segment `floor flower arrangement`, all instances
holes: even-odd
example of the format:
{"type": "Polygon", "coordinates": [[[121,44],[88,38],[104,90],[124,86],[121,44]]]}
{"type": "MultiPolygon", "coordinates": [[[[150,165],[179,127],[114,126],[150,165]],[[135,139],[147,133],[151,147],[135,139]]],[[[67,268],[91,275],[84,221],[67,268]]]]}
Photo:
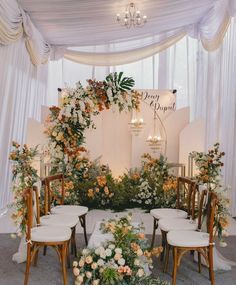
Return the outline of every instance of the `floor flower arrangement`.
{"type": "Polygon", "coordinates": [[[142,164],[140,169],[131,169],[126,173],[117,179],[112,176],[112,173],[108,166],[100,165],[98,161],[90,162],[86,170],[86,175],[83,180],[77,182],[77,187],[75,188],[73,183],[69,179],[65,186],[66,192],[66,203],[71,204],[82,204],[92,208],[110,208],[114,210],[119,211],[129,208],[140,207],[146,210],[148,210],[154,207],[174,207],[176,199],[176,191],[177,183],[176,178],[169,174],[169,167],[166,158],[162,155],[158,158],[152,158],[149,154],[145,154],[142,158],[142,164]]]}
{"type": "Polygon", "coordinates": [[[130,215],[117,219],[108,220],[101,224],[101,231],[104,233],[112,233],[113,239],[104,244],[99,247],[90,249],[86,248],[81,251],[78,257],[78,261],[74,261],[73,266],[73,272],[75,276],[75,285],[89,284],[94,285],[117,285],[152,284],[167,285],[168,283],[157,278],[152,278],[149,271],[152,267],[152,257],[157,256],[162,252],[162,248],[160,247],[150,250],[146,239],[142,227],[135,227],[131,222],[131,215],[130,215]]]}
{"type": "Polygon", "coordinates": [[[227,197],[227,189],[222,184],[222,176],[221,174],[224,164],[222,160],[225,154],[225,153],[220,151],[220,143],[215,143],[212,149],[208,150],[206,153],[202,152],[193,152],[190,154],[194,160],[198,170],[198,172],[195,177],[198,183],[206,186],[207,189],[216,193],[218,198],[217,203],[217,215],[215,215],[215,230],[216,234],[221,241],[222,245],[226,245],[223,240],[223,236],[227,234],[227,228],[229,225],[229,215],[230,217],[229,208],[229,200],[227,197]]]}

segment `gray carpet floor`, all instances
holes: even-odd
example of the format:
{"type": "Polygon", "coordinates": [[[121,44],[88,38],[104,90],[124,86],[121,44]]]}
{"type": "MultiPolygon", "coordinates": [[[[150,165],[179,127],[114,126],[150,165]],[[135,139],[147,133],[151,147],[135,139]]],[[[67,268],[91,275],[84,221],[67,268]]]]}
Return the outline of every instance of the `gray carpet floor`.
{"type": "MultiPolygon", "coordinates": [[[[25,264],[16,264],[12,262],[12,255],[17,251],[19,240],[15,239],[11,239],[9,235],[4,234],[0,234],[0,285],[19,285],[23,284],[25,267],[25,264]]],[[[29,285],[61,285],[62,281],[60,267],[56,253],[53,249],[49,249],[47,255],[44,257],[40,251],[37,267],[32,266],[30,272],[30,280],[29,285]]],[[[177,285],[210,285],[208,278],[208,270],[203,267],[202,274],[197,273],[197,264],[192,261],[192,257],[188,253],[182,260],[177,276],[177,285]]],[[[216,285],[236,285],[236,266],[233,270],[225,272],[224,271],[215,273],[216,285]]],[[[219,249],[226,258],[236,261],[236,252],[235,248],[236,242],[236,236],[232,236],[227,238],[228,247],[219,249]]],[[[154,269],[153,273],[155,276],[159,276],[164,280],[171,280],[172,261],[170,259],[169,270],[167,274],[162,274],[162,268],[163,266],[159,259],[154,260],[154,269]]],[[[83,248],[85,246],[83,236],[79,234],[77,236],[77,244],[79,248],[83,248]]],[[[74,280],[72,270],[68,269],[68,284],[72,285],[74,280]]],[[[160,241],[157,237],[157,245],[160,241]]],[[[71,260],[75,260],[74,259],[71,255],[71,260]]]]}

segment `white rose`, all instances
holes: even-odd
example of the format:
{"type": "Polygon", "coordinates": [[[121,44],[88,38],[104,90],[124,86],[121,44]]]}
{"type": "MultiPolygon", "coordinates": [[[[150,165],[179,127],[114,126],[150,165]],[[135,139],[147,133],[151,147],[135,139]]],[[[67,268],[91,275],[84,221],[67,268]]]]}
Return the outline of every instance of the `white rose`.
{"type": "Polygon", "coordinates": [[[125,260],[126,259],[122,258],[118,260],[118,264],[122,266],[125,265],[125,260]]]}
{"type": "Polygon", "coordinates": [[[110,257],[112,254],[112,253],[111,249],[108,248],[105,250],[106,256],[110,257]]]}
{"type": "Polygon", "coordinates": [[[100,257],[104,259],[106,258],[106,254],[105,250],[100,252],[100,257]]]}
{"type": "Polygon", "coordinates": [[[115,245],[114,244],[110,244],[108,247],[113,250],[114,248],[115,250],[115,245]]]}
{"type": "Polygon", "coordinates": [[[86,272],[86,276],[89,280],[92,276],[92,273],[89,271],[86,272]]]}
{"type": "Polygon", "coordinates": [[[85,262],[84,263],[84,259],[80,259],[79,264],[80,267],[83,267],[85,262]]]}
{"type": "Polygon", "coordinates": [[[98,285],[100,281],[100,279],[97,279],[93,281],[92,285],[98,285]]]}
{"type": "Polygon", "coordinates": [[[100,258],[97,262],[98,266],[103,266],[104,265],[104,261],[101,259],[100,258]]]}
{"type": "Polygon", "coordinates": [[[143,254],[143,252],[140,248],[137,252],[137,256],[142,256],[143,254]]]}
{"type": "Polygon", "coordinates": [[[83,249],[82,252],[83,255],[88,255],[90,253],[89,249],[83,249]]]}
{"type": "Polygon", "coordinates": [[[134,265],[137,266],[141,265],[140,264],[140,260],[139,259],[135,259],[134,261],[134,265]]]}
{"type": "Polygon", "coordinates": [[[144,274],[144,270],[143,269],[139,269],[137,273],[138,278],[139,277],[142,277],[144,274]]]}
{"type": "Polygon", "coordinates": [[[98,266],[96,262],[93,262],[91,266],[91,267],[93,270],[97,269],[98,266]]]}
{"type": "Polygon", "coordinates": [[[77,267],[78,266],[78,262],[76,261],[73,262],[73,267],[77,267]]]}
{"type": "Polygon", "coordinates": [[[75,276],[79,276],[80,274],[80,270],[76,267],[73,268],[73,273],[75,276]]]}
{"type": "Polygon", "coordinates": [[[115,251],[116,253],[121,254],[122,254],[122,249],[120,248],[116,248],[115,251]]]}
{"type": "Polygon", "coordinates": [[[81,282],[82,283],[84,278],[82,277],[84,276],[81,275],[77,276],[76,281],[81,282]]]}

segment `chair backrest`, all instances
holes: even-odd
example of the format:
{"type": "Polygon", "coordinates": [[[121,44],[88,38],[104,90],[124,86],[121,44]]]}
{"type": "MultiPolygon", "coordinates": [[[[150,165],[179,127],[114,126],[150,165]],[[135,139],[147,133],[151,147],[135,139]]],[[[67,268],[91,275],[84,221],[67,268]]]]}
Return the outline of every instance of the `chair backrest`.
{"type": "Polygon", "coordinates": [[[210,192],[206,190],[203,190],[201,194],[200,202],[199,206],[198,221],[198,229],[201,231],[205,216],[206,218],[206,229],[209,234],[210,243],[213,243],[214,239],[214,219],[216,212],[217,199],[217,195],[213,192],[210,192]]]}
{"type": "Polygon", "coordinates": [[[195,217],[195,208],[196,194],[198,191],[198,186],[195,181],[185,177],[178,177],[177,180],[177,201],[176,206],[177,208],[181,208],[182,207],[187,208],[188,217],[191,217],[193,220],[195,217]]]}
{"type": "Polygon", "coordinates": [[[33,189],[31,188],[27,188],[29,189],[26,189],[23,195],[24,195],[27,209],[26,224],[26,240],[29,241],[31,240],[31,229],[33,226],[33,189]]]}
{"type": "Polygon", "coordinates": [[[39,191],[37,186],[33,186],[34,199],[33,200],[35,201],[36,209],[36,221],[37,225],[40,225],[40,202],[39,191]]]}
{"type": "Polygon", "coordinates": [[[51,209],[51,205],[55,202],[57,202],[61,205],[65,204],[64,203],[65,196],[64,181],[64,175],[62,174],[58,174],[50,176],[44,178],[43,182],[42,180],[42,184],[44,187],[44,206],[45,214],[47,214],[49,213],[51,209]],[[55,193],[54,189],[50,185],[54,182],[59,182],[59,183],[58,187],[60,188],[59,191],[59,193],[55,193]]]}

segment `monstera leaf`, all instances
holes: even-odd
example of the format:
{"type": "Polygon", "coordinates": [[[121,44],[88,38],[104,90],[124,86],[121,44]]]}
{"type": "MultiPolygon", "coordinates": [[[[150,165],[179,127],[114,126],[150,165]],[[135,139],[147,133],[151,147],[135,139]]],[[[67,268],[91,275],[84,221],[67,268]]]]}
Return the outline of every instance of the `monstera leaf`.
{"type": "Polygon", "coordinates": [[[123,77],[123,72],[118,72],[120,73],[115,72],[110,74],[106,77],[106,81],[108,82],[112,82],[120,91],[124,91],[131,90],[135,83],[134,79],[130,77],[123,77]]]}

